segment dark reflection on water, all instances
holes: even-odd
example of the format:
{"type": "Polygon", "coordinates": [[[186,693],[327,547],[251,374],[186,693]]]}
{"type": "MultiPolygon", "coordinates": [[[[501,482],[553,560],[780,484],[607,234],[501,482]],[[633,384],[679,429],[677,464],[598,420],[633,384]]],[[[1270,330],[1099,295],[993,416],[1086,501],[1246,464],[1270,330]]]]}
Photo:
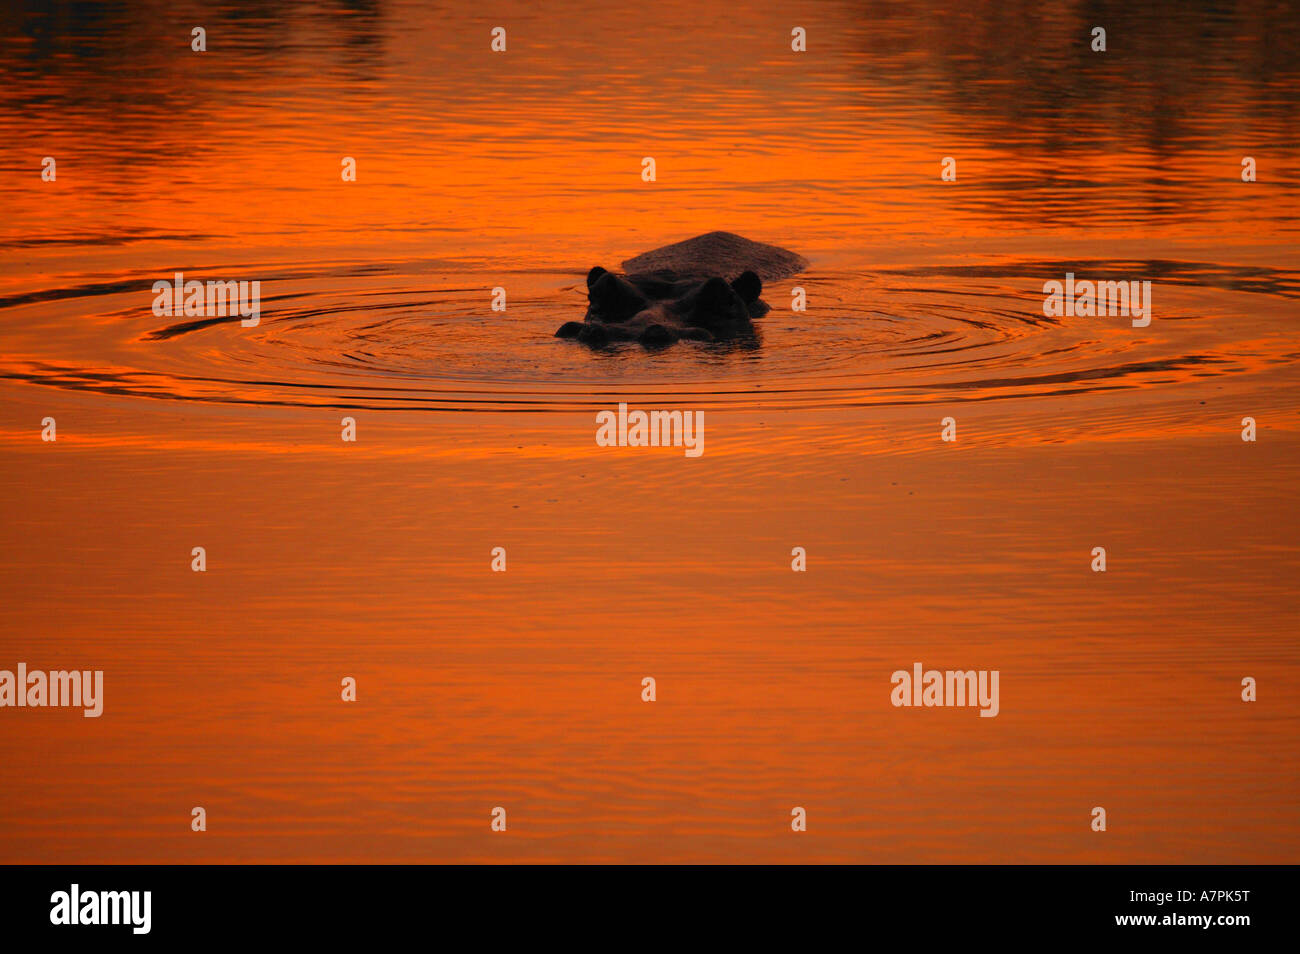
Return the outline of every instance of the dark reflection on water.
{"type": "MultiPolygon", "coordinates": [[[[1198,192],[1189,185],[1225,180],[1242,156],[1281,150],[1294,157],[1300,86],[1300,4],[1247,4],[1209,0],[1159,0],[1155,2],[977,3],[948,0],[927,5],[928,17],[885,3],[866,3],[864,20],[889,37],[892,56],[873,47],[856,58],[863,81],[929,97],[949,114],[948,128],[968,131],[1010,153],[1039,163],[1033,174],[986,178],[987,202],[999,204],[1006,216],[1064,225],[1092,213],[1127,222],[1186,216],[1193,201],[1199,209],[1235,201],[1239,196],[1198,192]],[[1146,159],[1098,180],[1074,164],[1080,157],[1110,150],[1134,150],[1146,159]],[[1092,51],[1092,28],[1106,29],[1107,51],[1092,51]],[[1195,161],[1199,154],[1211,157],[1215,167],[1204,172],[1195,161]],[[1113,205],[1115,192],[1127,199],[1124,208],[1113,205]]],[[[1283,183],[1289,207],[1278,211],[1293,220],[1297,209],[1295,188],[1283,183]]],[[[1276,161],[1266,177],[1281,180],[1291,178],[1276,161]]]]}
{"type": "Polygon", "coordinates": [[[1289,3],[1239,3],[1228,0],[1154,0],[1138,4],[1116,0],[1083,0],[1073,3],[1016,2],[984,3],[943,0],[922,5],[879,3],[855,4],[875,36],[889,35],[890,43],[873,43],[857,58],[861,76],[872,84],[895,84],[925,91],[948,105],[956,122],[976,125],[984,135],[1015,151],[1060,153],[1096,150],[1098,140],[1148,148],[1164,156],[1207,146],[1213,137],[1237,134],[1236,120],[1258,125],[1263,137],[1250,139],[1250,146],[1294,145],[1293,122],[1300,105],[1295,95],[1300,72],[1300,5],[1289,3]],[[1091,50],[1093,27],[1106,29],[1107,51],[1091,50]]]}
{"type": "Polygon", "coordinates": [[[362,87],[383,63],[382,3],[339,0],[324,3],[240,2],[207,5],[202,12],[181,13],[173,3],[137,2],[120,4],[26,0],[14,0],[0,24],[0,66],[6,78],[0,97],[0,128],[35,137],[58,137],[81,152],[97,153],[123,164],[168,164],[197,144],[196,127],[246,106],[279,81],[303,75],[329,77],[328,85],[362,87]],[[194,26],[206,29],[209,54],[201,58],[189,48],[194,26]]]}
{"type": "Polygon", "coordinates": [[[174,3],[143,0],[122,5],[61,0],[10,0],[0,31],[6,50],[6,67],[27,78],[53,74],[118,76],[121,70],[176,66],[184,62],[171,56],[174,47],[190,48],[192,27],[201,26],[213,36],[208,50],[232,49],[242,59],[266,59],[269,65],[291,53],[310,51],[321,58],[320,66],[348,70],[350,78],[364,78],[377,66],[383,53],[383,9],[387,4],[364,0],[328,0],[317,2],[240,0],[228,3],[210,3],[197,10],[179,11],[174,3]],[[158,42],[165,36],[173,42],[158,42]]]}
{"type": "MultiPolygon", "coordinates": [[[[619,3],[599,3],[540,16],[522,5],[484,16],[476,6],[370,2],[236,2],[178,15],[172,3],[104,4],[15,0],[0,25],[0,63],[8,80],[0,92],[0,123],[52,131],[70,124],[122,137],[147,160],[146,130],[157,145],[186,137],[185,124],[283,96],[304,101],[324,90],[339,97],[338,110],[365,101],[402,136],[412,108],[437,102],[427,121],[450,117],[491,127],[515,118],[502,105],[538,102],[584,122],[550,131],[557,137],[644,125],[671,109],[682,126],[721,121],[720,107],[736,108],[737,146],[750,135],[804,137],[862,121],[871,106],[892,102],[938,113],[943,124],[1020,154],[1054,155],[1095,151],[1101,143],[1148,149],[1164,159],[1237,141],[1248,148],[1294,147],[1300,73],[1300,4],[1181,0],[1149,2],[968,2],[814,4],[806,10],[818,70],[773,69],[785,54],[788,15],[741,3],[726,22],[735,42],[712,43],[713,16],[693,19],[693,4],[657,4],[631,14],[619,3]],[[527,62],[528,75],[512,74],[483,52],[488,24],[501,20],[518,31],[514,55],[527,62]],[[745,123],[774,103],[795,114],[782,129],[745,123]],[[189,31],[194,24],[207,28],[210,57],[190,56],[189,31]],[[1090,30],[1098,24],[1107,30],[1107,52],[1091,51],[1090,30]],[[678,53],[670,58],[655,44],[676,35],[678,53]],[[612,103],[607,112],[585,111],[581,103],[612,103]],[[623,98],[632,82],[640,98],[623,98]]],[[[311,117],[284,115],[288,125],[311,117]]]]}

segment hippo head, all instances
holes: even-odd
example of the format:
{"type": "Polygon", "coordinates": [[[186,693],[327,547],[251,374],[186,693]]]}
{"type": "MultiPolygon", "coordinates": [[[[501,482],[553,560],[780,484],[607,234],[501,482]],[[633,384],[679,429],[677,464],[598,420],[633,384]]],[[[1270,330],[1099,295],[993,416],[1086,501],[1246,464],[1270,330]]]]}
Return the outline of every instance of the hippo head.
{"type": "Polygon", "coordinates": [[[555,333],[558,337],[575,338],[594,347],[621,340],[636,340],[648,346],[666,345],[682,339],[709,341],[737,338],[755,339],[753,320],[769,311],[760,298],[764,281],[777,281],[802,271],[810,263],[800,255],[782,248],[750,240],[733,233],[715,231],[646,252],[622,262],[623,275],[596,266],[587,274],[588,308],[584,322],[568,321],[555,333]]]}
{"type": "Polygon", "coordinates": [[[752,320],[768,310],[759,299],[763,282],[753,271],[746,271],[730,282],[721,277],[681,279],[670,272],[641,275],[617,275],[597,265],[587,274],[588,306],[585,322],[568,322],[555,333],[560,337],[573,337],[594,347],[618,340],[636,340],[648,346],[665,345],[683,339],[708,341],[736,337],[753,332],[752,320]]]}

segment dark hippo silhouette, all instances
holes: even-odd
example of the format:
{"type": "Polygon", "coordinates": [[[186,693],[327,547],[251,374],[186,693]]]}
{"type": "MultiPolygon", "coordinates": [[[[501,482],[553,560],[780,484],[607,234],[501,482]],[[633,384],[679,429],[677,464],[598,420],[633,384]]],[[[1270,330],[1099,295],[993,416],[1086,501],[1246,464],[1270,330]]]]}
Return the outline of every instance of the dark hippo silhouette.
{"type": "Polygon", "coordinates": [[[752,321],[770,310],[760,299],[762,283],[794,275],[807,267],[807,261],[793,252],[719,230],[647,252],[622,262],[622,276],[596,265],[587,276],[589,305],[584,322],[568,321],[555,332],[557,337],[576,339],[595,348],[619,340],[636,340],[647,346],[667,345],[682,339],[709,341],[736,337],[754,332],[752,321]]]}

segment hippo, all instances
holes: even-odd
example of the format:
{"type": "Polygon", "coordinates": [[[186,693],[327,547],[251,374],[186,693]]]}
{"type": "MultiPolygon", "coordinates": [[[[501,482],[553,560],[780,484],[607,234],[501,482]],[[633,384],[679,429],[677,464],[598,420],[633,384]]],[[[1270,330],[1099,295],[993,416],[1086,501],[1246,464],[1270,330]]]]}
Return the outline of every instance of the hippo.
{"type": "Polygon", "coordinates": [[[783,248],[756,242],[728,232],[715,231],[643,253],[622,262],[623,274],[616,274],[596,265],[587,275],[588,307],[584,322],[568,321],[555,332],[556,337],[571,338],[595,348],[611,342],[635,340],[648,347],[662,347],[684,339],[709,342],[754,334],[753,320],[767,313],[769,306],[760,300],[763,282],[790,277],[808,266],[806,259],[783,248]]]}

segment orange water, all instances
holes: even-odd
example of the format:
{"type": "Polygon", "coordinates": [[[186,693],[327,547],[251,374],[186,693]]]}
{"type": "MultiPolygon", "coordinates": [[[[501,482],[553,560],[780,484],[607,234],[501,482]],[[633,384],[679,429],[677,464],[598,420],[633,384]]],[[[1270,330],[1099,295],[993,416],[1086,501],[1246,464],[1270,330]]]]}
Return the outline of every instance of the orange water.
{"type": "Polygon", "coordinates": [[[1300,471],[1296,397],[1298,16],[1292,8],[1042,3],[708,5],[668,2],[644,8],[392,3],[109,9],[22,3],[0,25],[0,594],[0,667],[104,669],[105,716],[58,709],[0,709],[0,861],[643,860],[1295,862],[1300,856],[1295,488],[1300,471]],[[765,290],[772,309],[751,343],[588,350],[551,332],[583,312],[586,269],[715,228],[798,250],[813,266],[765,290]],[[152,283],[182,270],[188,278],[262,280],[263,320],[192,328],[152,313],[152,283]],[[618,403],[705,411],[705,455],[595,446],[594,412],[618,403]],[[890,674],[920,661],[928,668],[1000,670],[1001,713],[891,707],[890,674]],[[1153,322],[1042,316],[1043,283],[1071,271],[1085,278],[1153,281],[1153,322]],[[1105,55],[1087,49],[1097,19],[1109,29],[1105,55]],[[494,25],[508,28],[507,53],[488,50],[494,25]],[[189,51],[193,25],[208,29],[208,52],[189,51]],[[789,51],[794,25],[808,29],[808,53],[789,51]],[[358,182],[340,181],[341,156],[357,158],[358,182]],[[190,572],[191,547],[207,548],[208,572],[190,572]],[[207,808],[208,832],[190,832],[191,807],[207,808]],[[807,808],[808,832],[790,832],[791,807],[807,808]],[[808,572],[790,572],[793,546],[808,549],[808,572]],[[1108,548],[1107,573],[1089,571],[1094,546],[1108,548]],[[344,675],[358,679],[358,702],[339,700],[344,675]],[[1241,157],[1257,159],[1258,182],[1241,182],[1241,157]],[[493,806],[509,812],[504,835],[488,828],[493,806]],[[1259,702],[1240,701],[1244,676],[1258,680],[1259,702]],[[508,572],[490,572],[494,546],[507,548],[508,572]],[[1242,417],[1258,420],[1258,442],[1240,440],[1242,417]],[[642,677],[657,678],[658,701],[641,702],[642,677]],[[957,419],[957,443],[938,440],[945,416],[957,419]],[[342,417],[357,419],[358,441],[340,441],[342,417]],[[489,309],[495,286],[508,290],[506,314],[489,309]],[[789,310],[793,287],[806,289],[808,312],[789,310]],[[39,439],[44,417],[57,419],[58,442],[39,439]],[[57,158],[57,181],[40,180],[44,155],[57,158]]]}

